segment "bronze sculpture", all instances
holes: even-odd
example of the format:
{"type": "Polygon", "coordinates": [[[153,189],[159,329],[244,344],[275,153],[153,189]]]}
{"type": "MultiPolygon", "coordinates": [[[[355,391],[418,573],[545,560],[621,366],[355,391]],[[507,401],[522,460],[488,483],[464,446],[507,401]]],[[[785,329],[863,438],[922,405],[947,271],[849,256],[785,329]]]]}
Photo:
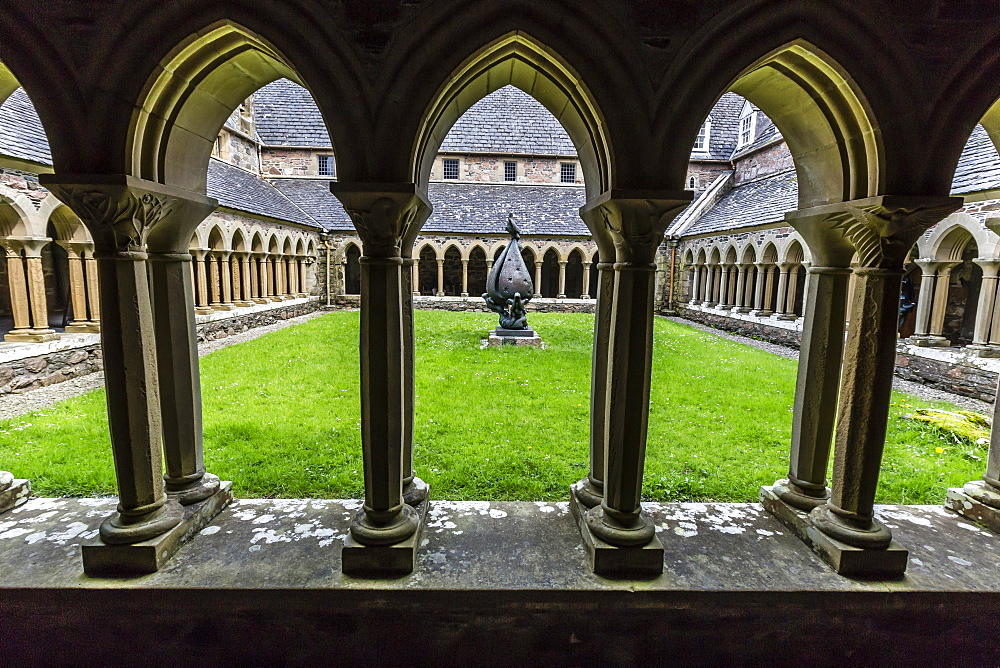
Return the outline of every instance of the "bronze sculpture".
{"type": "Polygon", "coordinates": [[[530,333],[527,323],[525,306],[533,294],[533,282],[522,257],[519,242],[520,232],[513,219],[513,214],[508,215],[507,230],[511,236],[511,240],[501,253],[494,265],[487,279],[487,292],[482,295],[489,309],[499,314],[498,332],[504,330],[530,333]]]}

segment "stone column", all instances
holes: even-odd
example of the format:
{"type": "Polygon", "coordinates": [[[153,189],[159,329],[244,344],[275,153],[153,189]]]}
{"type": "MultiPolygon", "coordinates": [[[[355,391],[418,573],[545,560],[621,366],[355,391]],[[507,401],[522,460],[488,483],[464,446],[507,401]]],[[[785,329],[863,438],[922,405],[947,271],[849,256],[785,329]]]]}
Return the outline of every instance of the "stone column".
{"type": "MultiPolygon", "coordinates": [[[[375,547],[400,543],[415,535],[420,522],[417,512],[403,500],[403,461],[406,448],[407,415],[413,406],[407,399],[407,327],[405,310],[410,302],[403,297],[413,291],[404,275],[411,273],[400,254],[404,237],[409,238],[405,246],[408,253],[417,230],[429,214],[430,206],[423,194],[418,192],[413,184],[387,184],[384,190],[372,190],[372,185],[359,188],[349,183],[332,183],[331,190],[344,206],[362,238],[360,355],[361,365],[361,421],[365,490],[365,505],[350,526],[350,538],[361,545],[375,547]]],[[[439,280],[443,269],[442,261],[439,265],[439,280]]],[[[345,559],[345,568],[352,568],[345,559]]]]}
{"type": "Polygon", "coordinates": [[[536,291],[532,298],[538,298],[542,297],[541,291],[542,277],[542,271],[544,256],[541,261],[536,260],[535,265],[534,287],[536,291]]]}
{"type": "Polygon", "coordinates": [[[565,289],[567,260],[559,260],[558,289],[557,294],[557,298],[562,299],[566,299],[565,289]]]}
{"type": "Polygon", "coordinates": [[[219,258],[217,252],[213,251],[207,255],[206,261],[208,272],[209,306],[214,310],[220,310],[222,306],[220,283],[219,258]]]}
{"type": "Polygon", "coordinates": [[[209,304],[209,291],[207,275],[207,249],[191,249],[190,252],[194,259],[193,269],[194,277],[194,285],[195,313],[201,315],[211,313],[213,310],[209,304]]]}
{"type": "MultiPolygon", "coordinates": [[[[233,299],[233,282],[234,274],[230,265],[231,252],[227,251],[220,251],[217,255],[219,277],[221,292],[220,298],[221,302],[216,308],[219,310],[231,310],[234,308],[233,299]]],[[[236,286],[238,290],[238,282],[236,286]]]]}
{"type": "Polygon", "coordinates": [[[762,263],[755,263],[756,269],[754,299],[753,309],[749,314],[753,316],[762,317],[770,316],[771,312],[765,309],[764,305],[765,297],[765,282],[769,269],[769,265],[762,263]]]}
{"type": "Polygon", "coordinates": [[[720,310],[728,310],[732,308],[729,294],[731,265],[724,264],[719,267],[721,275],[717,308],[720,310]]]}
{"type": "Polygon", "coordinates": [[[96,259],[93,255],[93,244],[88,244],[84,261],[87,289],[87,300],[91,322],[95,324],[99,330],[100,322],[100,301],[99,276],[96,259]]]}
{"type": "Polygon", "coordinates": [[[914,262],[921,268],[922,273],[915,318],[915,327],[913,335],[907,340],[917,345],[928,345],[932,313],[935,300],[934,297],[936,277],[939,262],[932,259],[918,259],[914,262]]]}
{"type": "Polygon", "coordinates": [[[93,236],[100,275],[100,293],[103,328],[101,339],[107,395],[108,418],[119,494],[118,510],[100,526],[100,537],[106,545],[135,543],[159,536],[181,523],[184,514],[180,505],[166,496],[162,471],[163,425],[147,267],[145,245],[148,233],[178,202],[163,186],[125,176],[99,176],[90,184],[59,183],[60,175],[42,175],[43,184],[79,216],[93,236]]]}
{"type": "Polygon", "coordinates": [[[412,258],[412,274],[411,278],[412,292],[412,296],[420,296],[419,273],[419,258],[412,258]]]}
{"type": "Polygon", "coordinates": [[[770,265],[766,271],[764,302],[764,310],[770,314],[774,314],[775,304],[775,289],[776,281],[779,271],[776,265],[770,265]]]}
{"type": "Polygon", "coordinates": [[[66,333],[99,332],[99,323],[88,318],[87,293],[87,284],[85,274],[85,261],[83,255],[90,248],[90,243],[69,241],[56,242],[66,250],[68,258],[70,293],[73,315],[73,321],[67,325],[65,329],[66,333]]]}
{"type": "Polygon", "coordinates": [[[251,301],[258,303],[264,303],[265,299],[261,289],[260,255],[256,253],[252,253],[249,257],[250,285],[251,285],[250,296],[251,301]]]}
{"type": "Polygon", "coordinates": [[[991,328],[996,298],[998,279],[998,269],[1000,269],[1000,260],[977,258],[975,262],[982,268],[983,274],[978,301],[976,322],[974,328],[974,340],[970,348],[988,351],[991,337],[991,328]]]}
{"type": "Polygon", "coordinates": [[[261,283],[262,297],[269,302],[277,300],[275,294],[274,285],[273,256],[265,253],[261,258],[261,283]]]}
{"type": "MultiPolygon", "coordinates": [[[[682,195],[655,199],[620,191],[610,191],[588,202],[581,211],[596,237],[602,221],[615,246],[616,256],[610,313],[610,326],[606,373],[607,392],[603,407],[606,451],[602,502],[586,513],[586,527],[596,538],[616,548],[641,548],[655,541],[653,524],[641,513],[640,498],[644,464],[651,374],[655,255],[667,225],[687,203],[682,195]]],[[[648,564],[649,573],[662,572],[662,548],[657,548],[658,562],[648,564]]],[[[595,556],[595,571],[602,569],[595,556]]],[[[630,570],[618,564],[614,570],[630,570]]]]}
{"type": "Polygon", "coordinates": [[[437,264],[437,285],[436,296],[440,297],[444,296],[444,276],[443,271],[444,261],[443,257],[436,260],[437,264]]]}
{"type": "Polygon", "coordinates": [[[468,268],[469,258],[462,258],[462,282],[461,297],[468,297],[468,268]]]}
{"type": "Polygon", "coordinates": [[[797,510],[808,512],[830,498],[826,477],[833,437],[841,372],[848,285],[854,248],[839,228],[842,208],[834,207],[832,212],[821,207],[819,211],[804,209],[786,215],[787,223],[799,232],[812,255],[804,302],[804,317],[794,399],[789,472],[787,479],[777,480],[771,489],[778,498],[797,510]]]}
{"type": "Polygon", "coordinates": [[[791,263],[777,263],[777,267],[779,274],[775,310],[775,314],[778,319],[786,319],[781,316],[787,315],[788,276],[790,268],[794,265],[791,263]]]}
{"type": "Polygon", "coordinates": [[[60,335],[48,326],[48,314],[44,278],[41,261],[41,250],[50,240],[46,238],[40,239],[24,237],[9,237],[1,242],[7,254],[8,278],[14,322],[14,329],[4,336],[4,340],[10,342],[41,342],[59,339],[60,335]]]}
{"type": "Polygon", "coordinates": [[[747,272],[751,264],[739,264],[737,267],[737,272],[736,297],[734,301],[735,311],[739,313],[748,313],[751,309],[746,300],[747,272]]]}
{"type": "MultiPolygon", "coordinates": [[[[850,321],[845,347],[837,426],[831,499],[810,512],[810,522],[822,533],[851,546],[865,549],[884,550],[891,545],[891,531],[874,518],[873,507],[886,431],[896,349],[900,285],[907,253],[921,233],[961,206],[962,198],[938,197],[900,197],[881,196],[846,203],[846,211],[833,226],[851,242],[858,254],[860,267],[855,271],[856,289],[850,308],[850,321]]],[[[902,572],[896,564],[886,569],[902,572]]]]}
{"type": "Polygon", "coordinates": [[[930,321],[930,330],[927,344],[937,346],[949,346],[951,342],[943,336],[943,331],[947,308],[950,285],[950,276],[952,269],[961,262],[956,261],[940,262],[934,289],[934,296],[930,321]]]}
{"type": "Polygon", "coordinates": [[[719,302],[718,294],[720,278],[720,265],[709,264],[708,267],[708,276],[705,306],[711,308],[717,306],[719,302]]]}
{"type": "Polygon", "coordinates": [[[581,299],[590,299],[591,296],[590,287],[591,289],[590,280],[591,269],[594,263],[588,261],[583,263],[583,282],[581,299]]]}
{"type": "Polygon", "coordinates": [[[797,263],[788,263],[787,274],[785,282],[785,292],[784,305],[781,313],[776,317],[781,320],[795,320],[799,317],[795,312],[795,303],[797,294],[798,282],[798,269],[801,265],[797,263]]]}

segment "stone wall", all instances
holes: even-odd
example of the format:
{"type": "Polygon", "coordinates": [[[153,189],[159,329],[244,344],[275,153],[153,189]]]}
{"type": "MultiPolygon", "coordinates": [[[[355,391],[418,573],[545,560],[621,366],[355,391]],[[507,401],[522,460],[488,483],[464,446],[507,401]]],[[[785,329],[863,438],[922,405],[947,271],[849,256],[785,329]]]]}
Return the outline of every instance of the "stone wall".
{"type": "Polygon", "coordinates": [[[735,164],[735,181],[737,185],[773,174],[794,168],[792,157],[786,145],[782,140],[758,151],[740,158],[735,164]]]}
{"type": "Polygon", "coordinates": [[[279,176],[316,176],[318,172],[317,162],[314,155],[318,153],[326,154],[332,154],[331,150],[321,150],[281,148],[261,148],[261,154],[262,172],[265,177],[270,175],[279,176]]]}
{"type": "Polygon", "coordinates": [[[45,355],[16,360],[0,365],[0,395],[30,390],[51,385],[102,370],[103,366],[99,343],[57,352],[51,352],[45,355]]]}
{"type": "Polygon", "coordinates": [[[37,174],[23,171],[11,168],[0,168],[0,183],[13,189],[22,192],[33,201],[37,208],[41,202],[50,192],[40,186],[37,174]]]}
{"type": "MultiPolygon", "coordinates": [[[[99,343],[90,343],[78,347],[15,360],[0,364],[0,395],[40,388],[99,371],[103,369],[102,356],[99,343]]],[[[199,343],[225,338],[255,328],[272,324],[318,310],[322,304],[321,300],[315,299],[305,303],[299,303],[200,324],[196,328],[199,343]]]]}
{"type": "Polygon", "coordinates": [[[431,178],[435,180],[443,180],[442,158],[459,159],[459,182],[505,182],[504,173],[504,162],[512,161],[517,163],[517,176],[516,183],[561,183],[561,172],[560,163],[571,162],[576,164],[576,184],[584,184],[583,172],[579,160],[574,157],[500,155],[489,154],[444,154],[436,157],[432,167],[431,178]]]}
{"type": "Polygon", "coordinates": [[[696,182],[694,190],[696,191],[695,197],[697,198],[700,194],[710,186],[721,173],[728,171],[730,167],[728,163],[719,163],[697,162],[693,161],[689,164],[688,173],[688,179],[695,176],[696,182]]]}
{"type": "MultiPolygon", "coordinates": [[[[895,374],[899,377],[941,390],[993,403],[998,383],[998,373],[983,367],[995,361],[976,358],[972,352],[965,349],[957,349],[919,348],[900,341],[897,347],[895,374]],[[931,355],[942,359],[934,359],[931,355]]],[[[739,320],[683,307],[678,310],[683,318],[748,337],[796,348],[800,346],[800,332],[745,320],[739,320]]]]}
{"type": "MultiPolygon", "coordinates": [[[[460,312],[490,312],[480,296],[471,296],[467,298],[457,297],[436,297],[418,296],[414,298],[414,309],[441,310],[460,312]]],[[[532,299],[527,306],[529,322],[532,313],[548,313],[552,312],[567,313],[594,313],[596,300],[582,300],[532,299]]],[[[342,295],[334,298],[334,304],[339,307],[356,308],[360,305],[360,298],[356,295],[342,295]]]]}

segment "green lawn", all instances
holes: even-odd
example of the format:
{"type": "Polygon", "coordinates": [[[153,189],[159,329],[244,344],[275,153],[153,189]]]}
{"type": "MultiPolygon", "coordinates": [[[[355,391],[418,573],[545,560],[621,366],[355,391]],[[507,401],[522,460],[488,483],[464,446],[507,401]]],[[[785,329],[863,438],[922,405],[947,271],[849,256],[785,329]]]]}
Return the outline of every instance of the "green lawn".
{"type": "MultiPolygon", "coordinates": [[[[586,475],[592,316],[579,314],[531,314],[531,322],[547,342],[546,350],[523,348],[479,349],[480,339],[496,318],[487,314],[417,311],[416,318],[417,349],[415,455],[417,474],[432,485],[434,498],[506,500],[565,500],[568,485],[586,475]]],[[[234,482],[237,495],[245,497],[358,497],[363,494],[359,429],[358,312],[339,312],[210,354],[202,361],[207,469],[234,482]]],[[[656,320],[653,375],[644,495],[649,500],[755,500],[758,487],[786,473],[795,362],[660,319],[656,320]]],[[[0,423],[0,466],[30,480],[38,495],[105,495],[115,491],[102,391],[96,391],[24,417],[0,423]]],[[[878,501],[888,503],[940,503],[946,489],[981,476],[984,452],[899,418],[908,409],[929,404],[900,393],[895,394],[878,501]]]]}

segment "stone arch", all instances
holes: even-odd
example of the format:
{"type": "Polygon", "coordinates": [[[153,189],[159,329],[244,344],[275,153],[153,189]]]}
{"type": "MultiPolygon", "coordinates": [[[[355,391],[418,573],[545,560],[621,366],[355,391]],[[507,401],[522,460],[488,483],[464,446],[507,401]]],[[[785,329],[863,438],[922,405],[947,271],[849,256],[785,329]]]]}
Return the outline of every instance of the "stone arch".
{"type": "Polygon", "coordinates": [[[738,256],[737,250],[735,245],[731,244],[730,243],[722,255],[725,264],[736,264],[738,256]]]}
{"type": "Polygon", "coordinates": [[[805,261],[805,254],[803,249],[803,245],[798,239],[792,239],[785,245],[783,257],[783,262],[794,263],[800,264],[805,261]]]}
{"type": "Polygon", "coordinates": [[[210,248],[213,251],[223,251],[228,249],[226,235],[219,225],[213,225],[208,231],[206,238],[206,247],[210,248]]]}
{"type": "Polygon", "coordinates": [[[721,263],[721,259],[722,257],[720,249],[717,247],[712,247],[712,248],[709,254],[709,264],[717,265],[721,263]]]}
{"type": "Polygon", "coordinates": [[[283,239],[281,243],[281,250],[282,254],[287,256],[293,254],[293,245],[291,237],[283,234],[283,239]]]}
{"type": "Polygon", "coordinates": [[[433,162],[440,146],[451,127],[475,102],[506,85],[513,85],[535,98],[555,116],[566,130],[575,145],[584,175],[585,187],[589,198],[609,189],[612,182],[612,153],[601,111],[578,73],[553,50],[520,30],[500,37],[471,55],[448,76],[424,111],[416,136],[413,151],[413,181],[426,188],[433,162]]]}
{"type": "Polygon", "coordinates": [[[438,279],[437,270],[438,250],[435,244],[431,241],[427,241],[420,246],[416,257],[419,261],[418,274],[418,291],[424,295],[436,295],[438,292],[438,279]]]}
{"type": "Polygon", "coordinates": [[[232,233],[231,242],[230,246],[233,251],[239,253],[244,253],[248,251],[249,247],[245,228],[241,225],[235,228],[232,233]]]}
{"type": "Polygon", "coordinates": [[[698,250],[696,264],[702,265],[707,264],[707,260],[708,256],[705,248],[701,246],[698,250]]]}
{"type": "Polygon", "coordinates": [[[778,263],[778,253],[776,245],[771,239],[765,244],[759,256],[762,263],[773,264],[778,263]]]}
{"type": "Polygon", "coordinates": [[[457,241],[448,241],[441,245],[441,255],[442,257],[446,256],[449,250],[453,249],[457,252],[459,257],[463,258],[467,257],[465,251],[457,241]]]}
{"type": "Polygon", "coordinates": [[[255,226],[251,238],[251,252],[256,253],[261,253],[266,252],[265,240],[263,231],[259,227],[255,226]]]}
{"type": "Polygon", "coordinates": [[[483,244],[477,242],[471,245],[469,249],[467,269],[468,273],[468,292],[470,296],[478,296],[486,293],[486,285],[488,273],[487,250],[483,244]]]}
{"type": "Polygon", "coordinates": [[[918,243],[918,248],[921,256],[939,260],[961,260],[963,252],[970,240],[975,241],[983,257],[992,257],[996,250],[996,242],[991,241],[991,235],[985,230],[977,219],[967,213],[956,213],[951,215],[935,227],[926,239],[921,239],[918,243]]]}
{"type": "Polygon", "coordinates": [[[751,264],[756,262],[756,248],[752,243],[748,243],[744,248],[741,257],[740,262],[744,264],[751,264]]]}
{"type": "Polygon", "coordinates": [[[300,236],[295,242],[294,251],[293,251],[296,256],[302,256],[304,253],[305,245],[303,240],[300,236]]]}
{"type": "Polygon", "coordinates": [[[218,132],[234,109],[259,88],[279,78],[287,78],[304,86],[302,78],[277,48],[262,37],[231,21],[223,20],[187,37],[165,56],[142,90],[131,118],[126,143],[129,173],[145,179],[201,193],[206,191],[207,166],[218,132]]]}
{"type": "Polygon", "coordinates": [[[584,272],[584,265],[583,265],[585,254],[583,250],[580,246],[575,244],[571,249],[567,256],[565,268],[565,286],[564,293],[568,299],[577,299],[581,298],[583,294],[584,272]]]}
{"type": "Polygon", "coordinates": [[[86,227],[77,215],[69,208],[51,196],[43,200],[43,208],[38,211],[41,218],[48,221],[53,227],[56,234],[53,238],[65,241],[84,242],[91,242],[92,239],[86,227]],[[44,206],[50,199],[54,201],[55,206],[49,207],[44,206]]]}
{"type": "Polygon", "coordinates": [[[359,244],[354,241],[348,241],[343,248],[344,278],[345,282],[344,287],[345,294],[356,295],[360,295],[361,288],[360,265],[360,260],[362,252],[359,244]]]}

